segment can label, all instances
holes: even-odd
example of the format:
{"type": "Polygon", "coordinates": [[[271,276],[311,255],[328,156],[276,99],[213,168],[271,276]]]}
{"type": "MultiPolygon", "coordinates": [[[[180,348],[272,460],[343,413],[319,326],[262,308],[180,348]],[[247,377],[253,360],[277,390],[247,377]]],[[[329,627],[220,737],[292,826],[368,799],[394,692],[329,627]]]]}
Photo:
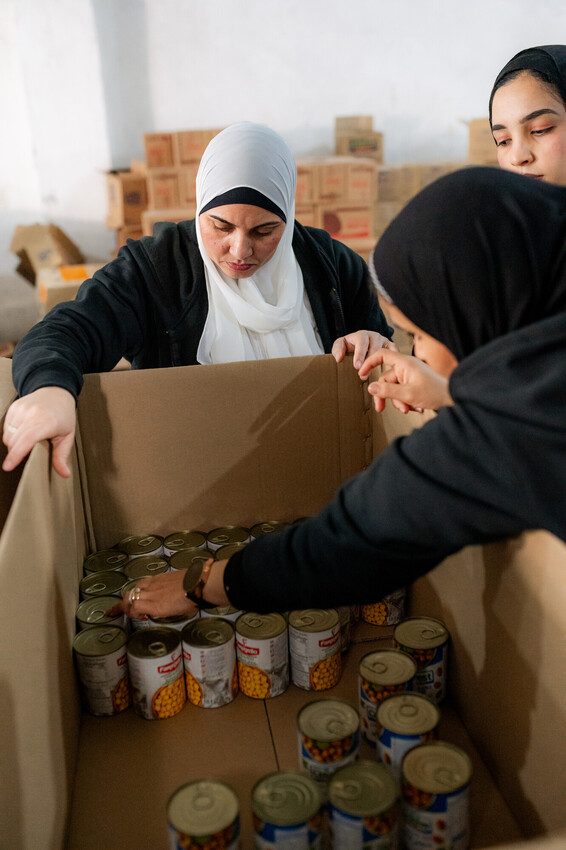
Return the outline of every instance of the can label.
{"type": "Polygon", "coordinates": [[[341,652],[343,653],[347,651],[351,643],[352,623],[352,611],[351,606],[341,606],[336,608],[339,616],[340,626],[340,636],[341,652]]]}
{"type": "Polygon", "coordinates": [[[318,814],[307,823],[288,826],[279,826],[263,822],[254,815],[255,840],[255,850],[306,850],[321,850],[322,846],[321,825],[321,816],[318,814]]]}
{"type": "Polygon", "coordinates": [[[403,784],[403,832],[404,846],[409,850],[436,850],[442,846],[452,850],[469,850],[469,799],[468,786],[447,794],[432,794],[421,791],[408,783],[403,784]]]}
{"type": "Polygon", "coordinates": [[[343,738],[332,741],[319,741],[305,735],[299,730],[298,734],[299,762],[312,779],[318,782],[326,783],[338,769],[354,761],[358,756],[360,738],[358,730],[343,738]]]}
{"type": "Polygon", "coordinates": [[[289,647],[291,663],[291,676],[294,684],[306,690],[325,690],[337,685],[341,675],[341,659],[340,622],[333,627],[317,632],[307,632],[289,625],[289,647]]]}
{"type": "Polygon", "coordinates": [[[348,848],[348,850],[397,850],[398,844],[398,825],[397,814],[395,809],[377,816],[357,816],[346,813],[330,805],[330,824],[332,839],[332,846],[338,848],[348,848]]]}
{"type": "Polygon", "coordinates": [[[222,606],[210,609],[201,609],[200,614],[201,618],[214,617],[219,617],[234,623],[243,612],[241,610],[235,609],[229,606],[222,606]]]}
{"type": "Polygon", "coordinates": [[[158,657],[141,658],[128,653],[128,661],[133,692],[133,702],[135,711],[146,719],[161,719],[173,716],[183,708],[186,698],[183,672],[181,643],[171,652],[158,657]]]}
{"type": "Polygon", "coordinates": [[[435,736],[434,732],[429,732],[421,734],[409,735],[399,734],[382,727],[379,731],[377,738],[377,753],[382,762],[387,765],[393,775],[399,781],[401,777],[401,763],[404,756],[408,751],[419,745],[433,740],[435,736]]]}
{"type": "Polygon", "coordinates": [[[203,836],[189,835],[169,826],[169,850],[205,850],[239,850],[240,846],[240,834],[239,817],[235,822],[222,831],[212,834],[208,834],[203,836]]]}
{"type": "Polygon", "coordinates": [[[131,702],[126,647],[122,646],[111,654],[99,656],[76,655],[80,681],[84,701],[89,713],[98,716],[108,716],[116,714],[128,707],[131,702]]]}
{"type": "Polygon", "coordinates": [[[404,588],[387,595],[378,602],[361,606],[361,617],[363,621],[377,625],[396,625],[403,619],[405,607],[405,590],[404,588]]]}
{"type": "Polygon", "coordinates": [[[234,640],[230,640],[218,646],[210,647],[195,647],[183,642],[183,657],[188,701],[194,705],[209,708],[219,707],[232,701],[238,693],[238,683],[234,640]]]}
{"type": "Polygon", "coordinates": [[[260,699],[274,697],[284,692],[289,684],[287,634],[286,630],[274,637],[263,639],[245,637],[237,632],[236,637],[238,675],[240,690],[248,696],[260,699]]]}
{"type": "Polygon", "coordinates": [[[404,692],[407,688],[408,683],[401,683],[393,685],[378,685],[359,675],[359,702],[360,724],[364,737],[371,743],[376,743],[377,739],[377,709],[380,703],[392,694],[404,692]]]}
{"type": "Polygon", "coordinates": [[[438,703],[444,699],[446,694],[446,679],[448,642],[439,646],[427,649],[422,649],[400,646],[402,650],[412,656],[417,666],[414,682],[414,689],[438,703]]]}

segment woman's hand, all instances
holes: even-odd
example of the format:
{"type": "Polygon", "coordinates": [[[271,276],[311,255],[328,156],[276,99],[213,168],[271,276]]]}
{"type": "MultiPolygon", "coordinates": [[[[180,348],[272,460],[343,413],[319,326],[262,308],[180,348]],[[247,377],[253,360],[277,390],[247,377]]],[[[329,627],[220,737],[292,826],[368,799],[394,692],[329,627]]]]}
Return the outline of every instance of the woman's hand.
{"type": "Polygon", "coordinates": [[[76,423],[76,408],[74,396],[65,389],[58,387],[43,387],[13,402],[6,414],[3,432],[3,441],[9,451],[2,466],[3,471],[12,471],[30,452],[35,445],[42,440],[49,439],[53,445],[52,464],[54,469],[62,478],[68,478],[71,474],[68,461],[74,442],[76,423]]]}
{"type": "Polygon", "coordinates": [[[376,352],[384,348],[394,351],[398,351],[396,345],[386,337],[376,332],[364,330],[360,330],[339,338],[334,341],[331,352],[337,363],[341,362],[347,354],[353,354],[353,364],[354,368],[359,369],[367,358],[376,352]]]}
{"type": "Polygon", "coordinates": [[[423,362],[413,356],[401,354],[395,351],[381,350],[368,357],[359,370],[359,375],[362,380],[366,379],[372,369],[379,365],[388,367],[378,379],[368,385],[368,391],[374,398],[374,405],[377,412],[382,412],[385,407],[386,399],[390,398],[397,409],[404,413],[411,411],[436,410],[441,407],[453,404],[448,388],[448,379],[436,372],[423,362]]]}

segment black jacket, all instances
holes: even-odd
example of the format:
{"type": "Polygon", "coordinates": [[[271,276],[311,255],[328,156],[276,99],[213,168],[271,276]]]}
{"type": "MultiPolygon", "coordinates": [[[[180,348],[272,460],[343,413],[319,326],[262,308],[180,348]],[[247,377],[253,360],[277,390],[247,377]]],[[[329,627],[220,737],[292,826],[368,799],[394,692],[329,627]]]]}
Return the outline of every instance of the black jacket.
{"type": "MultiPolygon", "coordinates": [[[[116,258],[81,286],[75,300],[58,305],[19,342],[13,356],[13,379],[18,393],[23,396],[43,386],[61,386],[78,397],[85,373],[111,370],[124,356],[135,369],[197,364],[196,354],[208,311],[208,303],[203,263],[198,247],[194,220],[177,224],[163,223],[156,236],[129,241],[116,258]]],[[[333,341],[341,335],[361,329],[373,330],[390,337],[391,333],[369,282],[366,264],[358,255],[322,231],[295,223],[293,248],[303,274],[305,288],[325,352],[330,352],[333,341]]]]}

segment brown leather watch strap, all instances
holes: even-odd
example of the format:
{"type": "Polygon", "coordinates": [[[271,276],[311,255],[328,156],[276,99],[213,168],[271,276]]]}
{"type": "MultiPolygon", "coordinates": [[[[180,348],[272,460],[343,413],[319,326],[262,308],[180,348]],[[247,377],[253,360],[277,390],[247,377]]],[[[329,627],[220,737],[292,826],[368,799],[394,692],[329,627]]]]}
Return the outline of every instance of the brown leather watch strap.
{"type": "Polygon", "coordinates": [[[183,586],[186,598],[192,602],[200,609],[215,608],[217,603],[210,603],[205,600],[203,596],[203,591],[210,574],[211,569],[214,563],[214,558],[211,557],[204,563],[200,577],[195,585],[193,582],[194,578],[191,582],[192,586],[187,589],[186,582],[190,577],[188,573],[184,576],[183,586]]]}

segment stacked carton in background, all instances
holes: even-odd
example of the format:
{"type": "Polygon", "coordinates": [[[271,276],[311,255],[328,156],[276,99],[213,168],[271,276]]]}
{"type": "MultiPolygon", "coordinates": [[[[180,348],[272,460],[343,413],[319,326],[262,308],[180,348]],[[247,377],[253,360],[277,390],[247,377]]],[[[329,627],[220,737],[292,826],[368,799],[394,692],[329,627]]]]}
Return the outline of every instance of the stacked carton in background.
{"type": "Polygon", "coordinates": [[[468,127],[468,162],[472,164],[498,166],[497,155],[497,150],[494,141],[489,120],[488,118],[478,118],[467,121],[468,127]]]}
{"type": "Polygon", "coordinates": [[[339,117],[335,118],[335,154],[340,155],[360,156],[373,159],[378,163],[383,163],[383,133],[373,130],[373,117],[365,115],[339,117]]]}

